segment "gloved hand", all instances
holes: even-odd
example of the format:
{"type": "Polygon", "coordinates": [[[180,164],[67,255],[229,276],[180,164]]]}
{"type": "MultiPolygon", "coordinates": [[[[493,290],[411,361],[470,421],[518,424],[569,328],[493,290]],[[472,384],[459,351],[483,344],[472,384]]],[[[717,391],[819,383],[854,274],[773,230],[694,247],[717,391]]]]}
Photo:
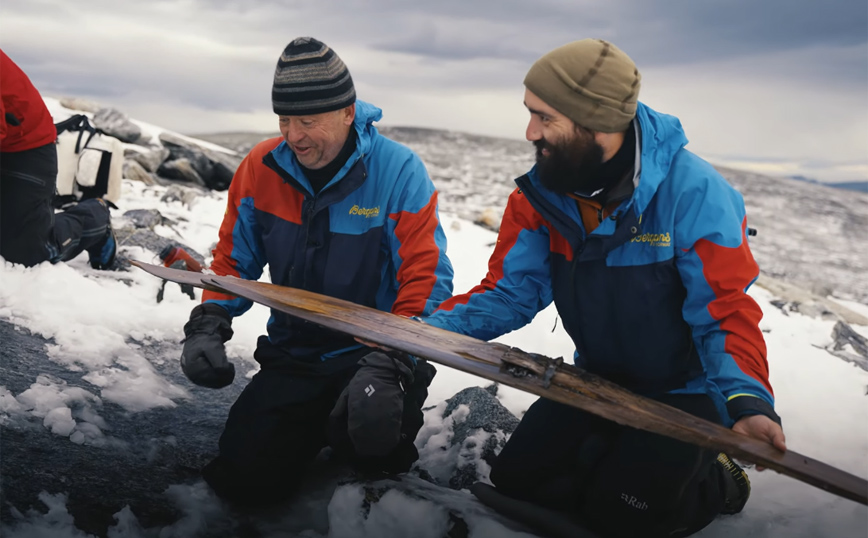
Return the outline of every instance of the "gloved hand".
{"type": "Polygon", "coordinates": [[[203,303],[194,308],[184,329],[186,336],[181,357],[182,370],[190,381],[198,385],[210,388],[222,388],[232,383],[235,373],[234,365],[228,361],[223,343],[232,338],[231,317],[225,308],[213,303],[203,303]]]}
{"type": "Polygon", "coordinates": [[[330,415],[332,446],[351,444],[355,454],[365,457],[387,456],[400,441],[405,391],[412,384],[414,364],[409,356],[401,352],[376,350],[366,354],[359,362],[360,367],[340,396],[330,415]]]}
{"type": "Polygon", "coordinates": [[[437,370],[420,358],[414,362],[407,354],[393,350],[377,350],[367,354],[359,362],[360,367],[342,393],[330,415],[329,428],[329,444],[339,453],[347,455],[357,470],[365,471],[395,473],[406,472],[419,456],[413,442],[423,423],[421,408],[427,395],[427,388],[437,370]]]}

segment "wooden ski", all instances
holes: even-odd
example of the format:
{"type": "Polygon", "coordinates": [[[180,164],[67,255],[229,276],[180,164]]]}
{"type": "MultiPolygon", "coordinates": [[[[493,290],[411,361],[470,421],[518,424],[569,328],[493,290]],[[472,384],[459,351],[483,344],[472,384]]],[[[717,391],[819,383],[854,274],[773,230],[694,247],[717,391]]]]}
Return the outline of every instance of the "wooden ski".
{"type": "Polygon", "coordinates": [[[160,278],[246,298],[287,314],[384,346],[403,351],[475,375],[590,412],[620,424],[648,431],[706,448],[725,452],[730,456],[764,466],[845,498],[868,505],[868,481],[792,450],[782,453],[770,445],[666,405],[635,394],[611,382],[556,359],[528,353],[502,344],[486,342],[346,301],[302,290],[242,279],[189,272],[133,261],[134,265],[160,278]]]}

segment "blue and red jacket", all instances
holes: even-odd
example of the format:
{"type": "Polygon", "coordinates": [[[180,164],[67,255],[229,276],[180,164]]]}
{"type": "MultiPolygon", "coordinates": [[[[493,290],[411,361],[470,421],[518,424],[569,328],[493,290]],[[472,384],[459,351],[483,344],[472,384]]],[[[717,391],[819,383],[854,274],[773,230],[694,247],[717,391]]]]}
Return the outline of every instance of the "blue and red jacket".
{"type": "Polygon", "coordinates": [[[426,322],[435,326],[487,340],[524,326],[541,310],[554,300],[565,329],[576,345],[575,362],[580,367],[608,378],[640,394],[705,393],[712,397],[727,424],[749,414],[763,414],[777,421],[763,335],[758,325],[763,313],[746,291],[760,273],[747,244],[745,207],[741,196],[708,163],[683,148],[687,142],[678,118],[658,113],[640,103],[636,117],[637,146],[633,194],[588,234],[575,199],[549,191],[539,181],[535,168],[515,181],[519,187],[511,194],[485,280],[469,292],[446,301],[426,322]]]}
{"type": "MultiPolygon", "coordinates": [[[[446,255],[446,239],[438,218],[438,195],[421,160],[409,148],[381,136],[372,123],[381,119],[381,109],[357,100],[354,126],[357,136],[356,150],[336,176],[315,196],[293,152],[281,138],[268,139],[254,147],[239,166],[228,190],[228,204],[211,268],[216,274],[258,280],[268,264],[272,283],[307,290],[405,316],[429,315],[442,301],[451,296],[453,269],[446,255]]],[[[273,310],[267,327],[270,342],[300,353],[330,357],[355,344],[352,339],[273,310]]],[[[206,291],[202,300],[215,302],[226,308],[233,317],[243,314],[253,303],[247,299],[206,291]]]]}
{"type": "Polygon", "coordinates": [[[53,120],[41,96],[28,77],[4,52],[0,49],[0,152],[18,152],[36,148],[55,142],[57,135],[53,120]]]}

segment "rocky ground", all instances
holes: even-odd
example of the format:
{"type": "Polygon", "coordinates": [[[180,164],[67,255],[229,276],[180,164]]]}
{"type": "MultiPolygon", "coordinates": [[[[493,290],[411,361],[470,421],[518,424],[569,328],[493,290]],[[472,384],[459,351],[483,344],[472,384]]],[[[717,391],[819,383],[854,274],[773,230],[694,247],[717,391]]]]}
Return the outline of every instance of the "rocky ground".
{"type": "MultiPolygon", "coordinates": [[[[170,381],[188,386],[193,397],[172,407],[131,414],[116,404],[100,402],[94,404],[105,423],[105,438],[96,444],[77,444],[34,421],[12,416],[4,418],[0,438],[0,522],[10,524],[32,508],[42,508],[40,492],[65,492],[66,509],[79,530],[98,536],[106,536],[110,527],[116,526],[119,512],[132,510],[137,520],[137,530],[163,528],[161,536],[184,536],[184,529],[200,526],[184,519],[208,517],[208,537],[219,538],[270,536],[276,527],[282,532],[311,530],[328,533],[326,506],[338,486],[357,483],[374,504],[394,487],[413,498],[436,500],[450,511],[450,538],[467,537],[466,510],[480,508],[468,493],[448,492],[469,486],[478,479],[475,461],[491,462],[519,421],[495,399],[496,387],[464,389],[445,402],[444,410],[429,408],[425,412],[438,414],[437,424],[462,408],[460,419],[455,420],[454,434],[443,444],[430,449],[438,457],[425,456],[406,479],[378,481],[357,477],[344,466],[329,460],[328,449],[324,450],[303,487],[305,501],[299,505],[298,498],[266,511],[237,511],[228,506],[221,510],[199,478],[199,469],[216,455],[216,445],[229,407],[244,386],[238,382],[218,392],[186,384],[177,359],[181,345],[163,341],[140,348],[170,381]],[[443,476],[434,476],[425,469],[424,460],[436,461],[443,476]],[[442,466],[444,456],[454,461],[442,466]]],[[[8,391],[18,395],[30,387],[37,372],[41,381],[73,388],[93,389],[78,373],[51,361],[46,352],[53,342],[0,319],[0,378],[8,391]]],[[[490,512],[485,516],[515,526],[490,512]]]]}

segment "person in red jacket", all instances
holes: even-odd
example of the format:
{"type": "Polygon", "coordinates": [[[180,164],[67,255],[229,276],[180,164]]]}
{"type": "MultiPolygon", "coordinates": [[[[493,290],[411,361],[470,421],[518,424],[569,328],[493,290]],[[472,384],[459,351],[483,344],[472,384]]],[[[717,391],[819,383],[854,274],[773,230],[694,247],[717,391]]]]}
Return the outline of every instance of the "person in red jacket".
{"type": "Polygon", "coordinates": [[[0,153],[0,256],[8,262],[31,266],[47,261],[54,263],[72,259],[87,249],[91,265],[97,269],[108,269],[114,265],[116,245],[111,228],[109,210],[104,201],[96,198],[82,201],[66,211],[55,214],[53,200],[55,194],[57,173],[56,130],[52,118],[39,93],[27,76],[4,52],[0,50],[0,153]]]}

